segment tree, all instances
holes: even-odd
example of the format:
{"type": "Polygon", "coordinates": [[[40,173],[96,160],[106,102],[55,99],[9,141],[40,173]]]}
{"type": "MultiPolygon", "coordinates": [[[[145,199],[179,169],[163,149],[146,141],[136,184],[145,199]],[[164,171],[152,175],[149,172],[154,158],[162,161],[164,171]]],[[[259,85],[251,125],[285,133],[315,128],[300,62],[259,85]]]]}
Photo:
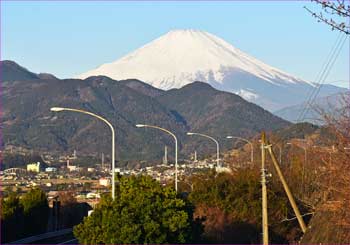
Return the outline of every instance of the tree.
{"type": "Polygon", "coordinates": [[[18,194],[13,192],[8,194],[9,196],[1,200],[1,241],[4,242],[13,241],[28,236],[42,233],[46,232],[48,221],[48,215],[49,209],[47,200],[45,192],[40,189],[32,189],[27,193],[20,199],[18,194]]]}
{"type": "Polygon", "coordinates": [[[350,224],[350,187],[350,166],[349,162],[350,156],[350,93],[345,93],[339,101],[340,106],[332,107],[331,113],[319,107],[318,112],[322,115],[326,128],[335,135],[335,139],[329,142],[325,150],[315,149],[315,154],[319,155],[318,168],[318,176],[312,181],[318,184],[317,191],[321,197],[316,208],[316,213],[310,222],[311,226],[311,230],[304,235],[302,243],[313,244],[321,243],[336,244],[346,244],[350,243],[350,234],[349,230],[350,224]]]}
{"type": "Polygon", "coordinates": [[[307,11],[311,13],[313,17],[314,17],[319,21],[317,22],[322,22],[328,25],[333,29],[331,30],[338,30],[348,35],[350,34],[349,17],[350,19],[350,5],[346,5],[344,0],[311,0],[322,6],[322,10],[318,13],[315,12],[306,7],[305,8],[307,11]]]}
{"type": "Polygon", "coordinates": [[[38,188],[34,188],[36,189],[32,189],[23,196],[20,202],[23,207],[25,226],[25,232],[27,236],[36,234],[45,233],[47,229],[48,220],[49,212],[49,208],[46,193],[42,190],[38,188]]]}
{"type": "Polygon", "coordinates": [[[62,229],[66,228],[70,228],[82,222],[84,217],[88,215],[88,211],[92,209],[90,205],[86,203],[78,203],[77,199],[74,196],[74,192],[64,191],[66,192],[61,192],[59,195],[59,199],[61,207],[59,213],[60,221],[59,221],[61,230],[62,229]]]}
{"type": "Polygon", "coordinates": [[[60,192],[59,195],[59,199],[61,203],[62,206],[66,206],[73,205],[77,203],[77,200],[74,195],[74,192],[70,191],[63,191],[65,192],[60,192]]]}
{"type": "MultiPolygon", "coordinates": [[[[261,193],[260,174],[258,169],[250,169],[246,168],[230,174],[226,173],[217,174],[212,172],[192,177],[192,183],[194,186],[189,198],[196,205],[195,216],[205,217],[205,229],[204,234],[205,242],[214,243],[259,243],[261,236],[261,193]]],[[[287,222],[281,222],[288,217],[295,216],[280,183],[276,186],[269,178],[268,189],[268,199],[270,234],[271,243],[295,242],[300,237],[301,233],[297,221],[287,222]]],[[[302,207],[302,212],[306,208],[302,207]]]]}
{"type": "Polygon", "coordinates": [[[148,176],[130,177],[118,177],[118,183],[115,200],[114,202],[109,195],[103,197],[100,203],[91,216],[85,218],[83,222],[74,228],[74,234],[80,243],[89,244],[98,244],[103,243],[107,244],[126,243],[192,243],[196,237],[197,231],[200,230],[193,219],[193,209],[189,203],[184,199],[179,198],[172,187],[162,187],[159,183],[148,176]]]}
{"type": "Polygon", "coordinates": [[[2,198],[1,201],[1,243],[17,240],[22,236],[23,232],[23,224],[24,220],[23,213],[23,207],[20,203],[18,196],[14,193],[10,193],[6,199],[2,198]]]}

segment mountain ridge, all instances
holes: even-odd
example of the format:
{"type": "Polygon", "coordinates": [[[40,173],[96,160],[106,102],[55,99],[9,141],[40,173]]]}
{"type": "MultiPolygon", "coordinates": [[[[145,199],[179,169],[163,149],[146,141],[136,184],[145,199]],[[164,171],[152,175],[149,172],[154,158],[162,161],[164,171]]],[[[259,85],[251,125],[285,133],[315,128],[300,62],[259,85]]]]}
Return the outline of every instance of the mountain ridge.
{"type": "MultiPolygon", "coordinates": [[[[219,139],[223,151],[231,147],[230,142],[224,139],[226,135],[234,133],[238,136],[252,137],[262,128],[268,131],[290,125],[289,122],[276,117],[267,111],[243,99],[237,95],[217,90],[206,83],[198,82],[187,85],[183,88],[165,91],[152,88],[140,81],[136,80],[117,81],[104,76],[94,76],[84,80],[78,79],[37,79],[13,82],[9,81],[3,81],[3,115],[1,119],[1,124],[5,143],[39,150],[43,152],[48,151],[69,152],[76,150],[84,154],[91,153],[97,155],[103,151],[107,157],[110,147],[110,133],[105,125],[99,121],[82,114],[66,112],[54,113],[49,110],[54,106],[59,106],[83,109],[99,114],[115,125],[117,145],[117,159],[124,162],[129,161],[161,159],[164,145],[173,146],[172,138],[161,132],[149,129],[139,129],[134,126],[138,123],[145,123],[164,127],[174,132],[178,137],[179,141],[180,157],[184,157],[195,149],[198,149],[198,154],[205,155],[215,153],[215,146],[208,142],[204,142],[201,138],[189,137],[185,134],[191,130],[198,130],[202,133],[207,133],[219,139]],[[150,95],[141,90],[145,88],[161,93],[156,96],[150,95]],[[182,101],[188,110],[175,106],[182,101]],[[129,87],[130,83],[138,83],[136,87],[129,87]],[[275,124],[262,123],[276,120],[275,124]],[[202,112],[198,114],[192,113],[196,111],[202,112]],[[259,121],[253,117],[260,117],[259,121]]],[[[173,154],[173,147],[169,147],[169,159],[173,154]]]]}
{"type": "Polygon", "coordinates": [[[0,75],[1,81],[7,81],[26,80],[39,79],[38,75],[32,72],[21,66],[15,62],[10,60],[5,60],[1,61],[1,77],[0,75]]]}

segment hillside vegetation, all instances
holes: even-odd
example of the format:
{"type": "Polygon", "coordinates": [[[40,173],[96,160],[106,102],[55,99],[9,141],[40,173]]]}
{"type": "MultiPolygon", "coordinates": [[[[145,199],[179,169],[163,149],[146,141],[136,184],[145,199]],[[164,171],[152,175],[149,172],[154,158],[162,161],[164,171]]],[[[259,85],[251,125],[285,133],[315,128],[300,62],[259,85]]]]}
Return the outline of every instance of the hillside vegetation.
{"type": "Polygon", "coordinates": [[[185,132],[192,131],[209,134],[220,141],[222,150],[227,149],[231,143],[223,138],[229,134],[251,136],[263,129],[268,131],[291,125],[286,121],[282,120],[256,105],[248,102],[234,94],[219,91],[206,84],[197,82],[176,90],[164,91],[155,88],[136,80],[116,81],[104,76],[90,77],[84,80],[76,79],[65,79],[61,80],[50,76],[39,77],[14,63],[10,61],[10,66],[4,66],[3,87],[3,114],[1,120],[4,143],[24,147],[38,151],[61,152],[71,152],[75,150],[82,155],[87,154],[98,155],[103,151],[108,158],[110,151],[111,134],[109,128],[101,122],[91,117],[77,113],[67,112],[54,113],[50,111],[51,107],[58,106],[82,109],[96,113],[104,117],[112,123],[116,129],[117,161],[153,160],[160,159],[165,145],[169,145],[169,158],[173,157],[173,139],[162,132],[150,129],[137,129],[134,124],[143,123],[164,127],[174,132],[179,140],[180,158],[184,158],[188,154],[197,149],[198,145],[202,145],[198,150],[198,154],[213,154],[216,146],[208,142],[203,145],[203,139],[196,137],[188,137],[185,132]],[[20,70],[21,74],[12,71],[20,70]]]}

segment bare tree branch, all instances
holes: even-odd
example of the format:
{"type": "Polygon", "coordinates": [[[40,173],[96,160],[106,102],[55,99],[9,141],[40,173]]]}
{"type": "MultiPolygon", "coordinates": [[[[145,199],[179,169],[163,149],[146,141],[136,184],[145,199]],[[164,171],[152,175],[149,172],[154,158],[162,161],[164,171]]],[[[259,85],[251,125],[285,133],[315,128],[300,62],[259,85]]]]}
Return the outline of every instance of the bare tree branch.
{"type": "Polygon", "coordinates": [[[317,13],[304,6],[304,7],[309,13],[319,21],[317,22],[322,22],[328,25],[333,29],[331,30],[338,30],[348,35],[350,34],[350,26],[346,24],[349,23],[350,11],[350,5],[345,6],[347,5],[344,4],[345,0],[330,1],[332,0],[310,0],[322,6],[323,12],[317,13]],[[336,16],[340,20],[335,20],[330,16],[336,16]]]}

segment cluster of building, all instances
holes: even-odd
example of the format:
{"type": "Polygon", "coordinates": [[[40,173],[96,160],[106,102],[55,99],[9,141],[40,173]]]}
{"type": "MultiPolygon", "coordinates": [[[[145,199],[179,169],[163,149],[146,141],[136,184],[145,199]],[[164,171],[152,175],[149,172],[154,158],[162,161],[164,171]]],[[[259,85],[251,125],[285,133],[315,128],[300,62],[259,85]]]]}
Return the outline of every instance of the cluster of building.
{"type": "MultiPolygon", "coordinates": [[[[104,164],[104,157],[102,154],[102,164],[94,167],[82,167],[72,164],[77,157],[75,152],[70,156],[62,156],[54,157],[50,154],[42,155],[45,163],[37,162],[28,163],[25,168],[13,168],[0,171],[0,180],[5,186],[20,187],[25,193],[26,189],[34,186],[38,186],[50,193],[67,190],[74,191],[79,199],[100,199],[100,193],[109,191],[111,183],[111,170],[110,165],[104,164]]],[[[148,175],[163,184],[173,181],[175,174],[175,168],[174,164],[169,164],[167,156],[167,149],[166,146],[162,164],[131,169],[125,168],[115,168],[116,172],[121,175],[148,175]]],[[[197,161],[196,152],[191,160],[184,160],[178,166],[178,176],[188,176],[207,169],[216,169],[217,172],[230,172],[229,168],[218,166],[216,162],[209,160],[197,161]]]]}

